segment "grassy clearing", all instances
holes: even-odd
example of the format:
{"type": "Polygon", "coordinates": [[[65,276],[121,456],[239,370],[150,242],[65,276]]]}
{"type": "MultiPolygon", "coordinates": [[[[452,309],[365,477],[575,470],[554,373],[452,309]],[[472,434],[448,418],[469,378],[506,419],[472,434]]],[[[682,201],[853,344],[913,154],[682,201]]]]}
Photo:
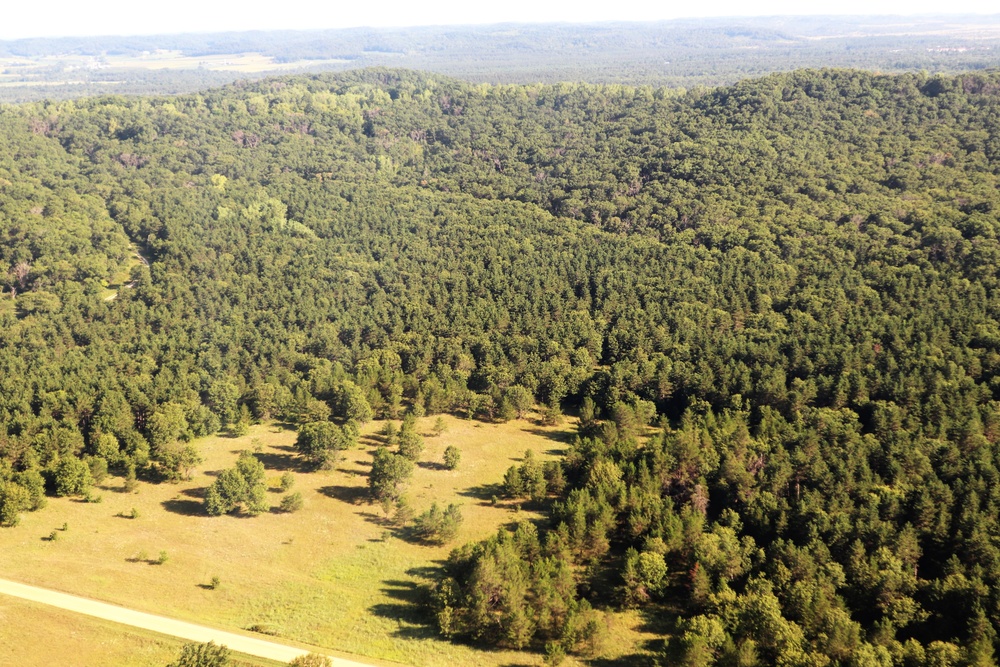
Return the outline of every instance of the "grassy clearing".
{"type": "MultiPolygon", "coordinates": [[[[141,484],[137,494],[124,494],[121,479],[111,478],[98,492],[103,502],[90,504],[68,499],[50,499],[47,509],[26,515],[18,528],[0,532],[0,571],[8,578],[226,629],[258,629],[284,639],[369,657],[415,665],[506,665],[538,663],[532,656],[510,652],[486,652],[441,641],[420,616],[420,588],[429,566],[447,557],[451,547],[492,534],[500,524],[537,515],[508,503],[490,501],[505,470],[531,448],[543,461],[562,454],[569,428],[545,428],[526,421],[492,425],[446,417],[447,431],[439,437],[425,437],[425,449],[408,494],[417,513],[434,503],[460,502],[465,520],[456,542],[441,548],[412,543],[385,522],[380,508],[367,502],[367,475],[382,423],[369,424],[363,431],[361,448],[349,452],[336,472],[305,472],[292,448],[296,433],[273,425],[254,426],[244,438],[212,437],[196,442],[206,460],[190,481],[177,484],[141,484]],[[295,474],[294,490],[303,494],[306,507],[295,514],[269,513],[253,518],[235,516],[209,517],[202,513],[202,494],[220,469],[232,466],[240,450],[258,447],[271,479],[271,505],[279,504],[278,479],[285,470],[295,474]],[[441,464],[446,446],[460,447],[463,461],[456,471],[445,470],[441,464]],[[162,550],[169,554],[166,564],[153,564],[162,550]],[[216,575],[222,583],[215,591],[208,585],[216,575]],[[46,539],[54,529],[59,534],[54,542],[46,539]],[[139,518],[125,518],[135,507],[139,518]]],[[[638,639],[639,620],[624,614],[610,618],[609,656],[630,649],[638,639]]],[[[420,420],[419,429],[429,435],[434,417],[420,420]]]]}

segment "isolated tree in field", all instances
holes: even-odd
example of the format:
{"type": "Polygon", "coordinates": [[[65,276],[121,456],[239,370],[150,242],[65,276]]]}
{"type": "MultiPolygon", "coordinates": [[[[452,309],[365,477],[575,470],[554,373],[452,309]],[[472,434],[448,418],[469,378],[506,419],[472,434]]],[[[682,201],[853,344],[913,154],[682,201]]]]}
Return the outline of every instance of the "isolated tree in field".
{"type": "Polygon", "coordinates": [[[65,457],[58,462],[53,472],[53,477],[56,494],[60,496],[79,496],[86,495],[93,483],[90,467],[82,460],[70,457],[65,457]]]}
{"type": "Polygon", "coordinates": [[[379,447],[374,454],[372,468],[369,479],[369,485],[373,498],[378,502],[398,500],[405,486],[412,474],[414,466],[413,461],[404,456],[392,453],[384,447],[379,447]]]}
{"type": "Polygon", "coordinates": [[[460,462],[461,456],[460,450],[453,445],[449,445],[444,452],[444,464],[447,469],[452,470],[456,470],[460,462]]]}
{"type": "Polygon", "coordinates": [[[219,515],[229,513],[239,509],[250,515],[257,515],[268,510],[266,494],[265,470],[263,465],[252,453],[244,451],[240,456],[234,468],[223,470],[207,491],[205,499],[205,511],[211,515],[219,515]]]}
{"type": "Polygon", "coordinates": [[[227,647],[209,642],[204,644],[186,644],[183,648],[180,656],[177,661],[172,663],[167,667],[226,667],[230,664],[230,651],[227,647]]]}
{"type": "Polygon", "coordinates": [[[169,444],[161,446],[155,458],[159,469],[170,481],[176,481],[180,479],[190,479],[192,470],[204,460],[194,445],[174,442],[169,444]]]}

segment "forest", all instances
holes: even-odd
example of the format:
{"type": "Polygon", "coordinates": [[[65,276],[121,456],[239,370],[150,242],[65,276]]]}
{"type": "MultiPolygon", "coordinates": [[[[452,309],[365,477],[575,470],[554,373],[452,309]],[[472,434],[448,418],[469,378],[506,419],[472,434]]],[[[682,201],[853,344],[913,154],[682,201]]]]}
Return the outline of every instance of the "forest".
{"type": "MultiPolygon", "coordinates": [[[[579,431],[562,461],[543,464],[529,457],[496,481],[504,496],[544,510],[545,520],[503,527],[494,538],[456,548],[427,591],[424,613],[452,640],[544,652],[550,664],[588,649],[607,609],[638,608],[660,639],[653,648],[667,665],[993,665],[1000,620],[1000,73],[880,75],[843,69],[799,70],[707,90],[588,84],[475,84],[404,70],[370,70],[275,78],[171,97],[110,96],[0,107],[0,522],[9,527],[52,495],[86,495],[90,479],[109,470],[130,479],[169,480],[190,466],[194,438],[275,418],[299,426],[301,447],[319,462],[370,418],[449,413],[484,422],[511,420],[534,404],[548,422],[575,416],[579,431]]],[[[251,455],[230,476],[258,475],[251,455]]],[[[228,511],[230,498],[214,495],[209,510],[228,511]]]]}

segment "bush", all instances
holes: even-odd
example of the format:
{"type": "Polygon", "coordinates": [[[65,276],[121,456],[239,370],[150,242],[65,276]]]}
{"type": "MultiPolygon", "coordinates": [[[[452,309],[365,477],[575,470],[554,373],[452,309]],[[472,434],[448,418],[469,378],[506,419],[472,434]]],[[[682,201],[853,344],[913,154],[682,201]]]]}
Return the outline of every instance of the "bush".
{"type": "Polygon", "coordinates": [[[294,659],[289,663],[290,667],[333,667],[333,662],[329,657],[311,653],[306,655],[300,656],[294,659]]]}
{"type": "Polygon", "coordinates": [[[230,664],[230,650],[226,647],[209,642],[204,644],[188,644],[183,647],[181,655],[177,661],[172,663],[167,667],[226,667],[230,664]]]}
{"type": "Polygon", "coordinates": [[[461,458],[461,454],[458,448],[450,444],[444,451],[444,464],[447,469],[452,470],[457,469],[461,458]]]}
{"type": "Polygon", "coordinates": [[[210,589],[214,590],[218,589],[221,585],[221,580],[219,576],[212,576],[210,583],[210,589]]]}
{"type": "Polygon", "coordinates": [[[161,550],[155,564],[160,565],[165,564],[168,560],[168,555],[165,550],[161,550]]]}
{"type": "Polygon", "coordinates": [[[290,490],[294,485],[294,475],[287,471],[281,475],[279,487],[282,492],[286,492],[290,490]]]}
{"type": "Polygon", "coordinates": [[[280,503],[280,507],[281,511],[289,513],[297,512],[302,509],[304,503],[302,495],[300,492],[294,492],[283,497],[280,503]]]}

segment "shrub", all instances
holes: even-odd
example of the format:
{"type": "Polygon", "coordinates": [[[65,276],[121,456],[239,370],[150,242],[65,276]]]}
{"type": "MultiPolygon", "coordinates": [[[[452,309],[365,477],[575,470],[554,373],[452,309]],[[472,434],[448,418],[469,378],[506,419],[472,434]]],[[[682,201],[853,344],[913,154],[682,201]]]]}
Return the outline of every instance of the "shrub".
{"type": "Polygon", "coordinates": [[[456,447],[451,445],[445,449],[444,456],[444,464],[447,469],[452,470],[456,470],[460,462],[461,456],[460,450],[456,447]]]}
{"type": "Polygon", "coordinates": [[[333,667],[333,662],[329,657],[311,653],[309,654],[297,657],[289,663],[290,667],[333,667]]]}
{"type": "Polygon", "coordinates": [[[293,492],[283,497],[280,503],[280,508],[282,512],[292,513],[301,510],[304,504],[302,494],[299,492],[293,492]]]}
{"type": "Polygon", "coordinates": [[[188,644],[183,647],[181,655],[176,662],[171,663],[168,667],[226,667],[230,664],[230,650],[226,647],[209,642],[204,644],[188,644]]]}

